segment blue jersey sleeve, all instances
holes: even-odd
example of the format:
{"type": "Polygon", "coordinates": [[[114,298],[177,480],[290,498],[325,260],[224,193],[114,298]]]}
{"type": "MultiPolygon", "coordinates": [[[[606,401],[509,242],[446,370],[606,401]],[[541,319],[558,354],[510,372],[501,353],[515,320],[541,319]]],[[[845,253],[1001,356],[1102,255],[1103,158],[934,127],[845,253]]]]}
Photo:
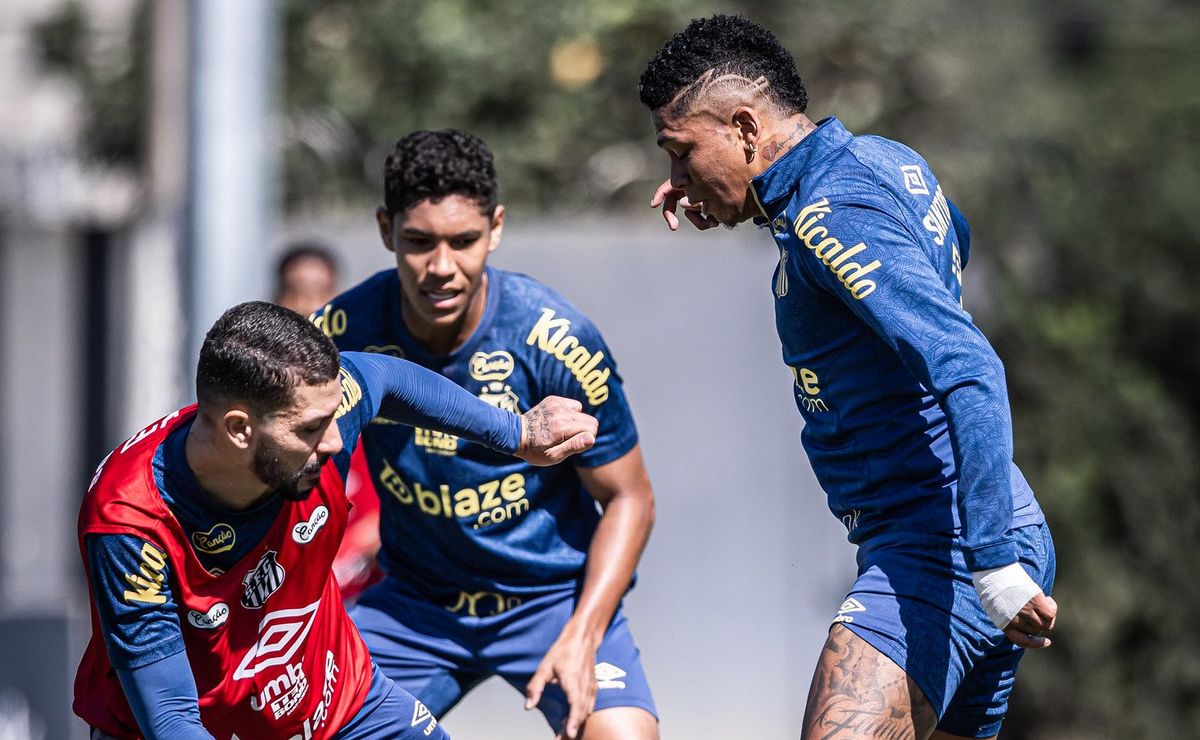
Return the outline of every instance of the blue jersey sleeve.
{"type": "MultiPolygon", "coordinates": [[[[576,314],[570,318],[570,335],[559,340],[543,358],[541,388],[546,395],[556,395],[576,399],[582,403],[585,412],[594,416],[599,424],[595,445],[590,449],[573,457],[571,463],[578,467],[597,467],[620,458],[632,449],[638,441],[637,430],[611,350],[596,327],[583,316],[576,314]]],[[[538,324],[531,335],[538,341],[538,324]]]]}
{"type": "Polygon", "coordinates": [[[1002,362],[949,287],[946,280],[959,278],[960,262],[949,266],[950,279],[938,270],[908,230],[881,207],[857,200],[832,204],[820,226],[847,247],[841,258],[825,262],[813,250],[800,248],[803,274],[840,300],[894,350],[911,373],[934,395],[947,417],[958,476],[958,507],[967,566],[973,571],[1003,566],[1017,560],[1010,528],[1012,517],[1011,465],[1013,452],[1010,414],[1002,362]],[[870,251],[858,250],[864,243],[870,244],[870,251]]]}
{"type": "Polygon", "coordinates": [[[155,662],[184,650],[178,614],[169,583],[170,568],[166,553],[151,543],[133,535],[89,535],[85,541],[93,594],[109,657],[114,668],[130,670],[155,662]]]}
{"type": "Polygon", "coordinates": [[[196,684],[185,653],[181,652],[132,670],[115,669],[140,730],[147,740],[167,739],[174,740],[212,740],[213,736],[206,731],[201,722],[196,684]]]}
{"type": "Polygon", "coordinates": [[[384,355],[353,352],[342,353],[343,368],[351,373],[361,391],[348,393],[344,375],[343,380],[343,406],[350,406],[349,413],[341,413],[338,420],[346,448],[351,449],[368,423],[377,415],[408,425],[443,431],[509,454],[516,452],[521,442],[522,425],[520,417],[487,404],[446,378],[411,362],[384,355]]]}

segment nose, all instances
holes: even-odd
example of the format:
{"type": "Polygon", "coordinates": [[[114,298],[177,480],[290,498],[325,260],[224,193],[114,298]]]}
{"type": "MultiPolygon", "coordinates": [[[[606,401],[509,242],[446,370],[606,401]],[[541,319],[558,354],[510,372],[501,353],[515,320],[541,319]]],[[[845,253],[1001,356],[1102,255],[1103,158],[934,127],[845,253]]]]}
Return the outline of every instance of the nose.
{"type": "Polygon", "coordinates": [[[672,158],[670,176],[670,180],[672,187],[682,190],[692,184],[692,182],[683,160],[673,157],[672,158]]]}
{"type": "Polygon", "coordinates": [[[447,242],[441,241],[434,248],[429,256],[428,269],[429,274],[438,278],[450,278],[454,276],[455,270],[455,265],[451,247],[447,242]]]}
{"type": "Polygon", "coordinates": [[[328,425],[316,449],[317,454],[332,456],[340,452],[343,448],[343,443],[338,423],[332,420],[328,425]]]}

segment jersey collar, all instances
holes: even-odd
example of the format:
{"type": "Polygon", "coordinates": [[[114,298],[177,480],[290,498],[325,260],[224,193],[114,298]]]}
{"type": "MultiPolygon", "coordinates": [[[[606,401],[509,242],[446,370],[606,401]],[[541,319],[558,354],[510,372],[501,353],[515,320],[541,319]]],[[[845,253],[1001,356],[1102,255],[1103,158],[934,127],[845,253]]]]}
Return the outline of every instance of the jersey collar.
{"type": "Polygon", "coordinates": [[[829,117],[820,121],[817,128],[788,151],[762,173],[750,181],[753,191],[767,219],[773,219],[781,213],[801,180],[818,163],[846,147],[854,136],[834,117],[829,117]]]}

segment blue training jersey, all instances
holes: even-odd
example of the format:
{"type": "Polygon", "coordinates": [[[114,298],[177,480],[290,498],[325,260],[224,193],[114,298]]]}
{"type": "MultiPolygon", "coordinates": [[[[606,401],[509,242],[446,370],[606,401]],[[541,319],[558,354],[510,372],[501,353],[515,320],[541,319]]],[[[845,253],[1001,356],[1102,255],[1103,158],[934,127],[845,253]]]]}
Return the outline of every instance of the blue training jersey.
{"type": "Polygon", "coordinates": [[[970,570],[996,567],[1017,561],[1011,529],[1044,520],[1033,493],[1012,460],[1011,422],[1002,363],[962,305],[962,272],[968,257],[970,230],[921,156],[899,143],[873,136],[853,136],[831,117],[752,182],[752,188],[781,253],[773,282],[777,327],[785,362],[793,371],[795,400],[805,421],[801,440],[834,514],[846,525],[851,542],[868,546],[886,534],[959,532],[970,570]]]}
{"type": "Polygon", "coordinates": [[[600,423],[595,447],[562,465],[537,467],[458,438],[375,420],[364,433],[362,442],[381,503],[381,564],[387,573],[436,598],[456,592],[546,593],[575,587],[583,572],[587,552],[601,512],[581,483],[575,467],[596,467],[620,458],[636,446],[637,433],[610,350],[592,323],[561,296],[528,276],[488,267],[486,305],[478,327],[462,346],[445,356],[432,356],[413,339],[401,316],[400,286],[395,270],[382,271],[341,295],[313,317],[341,349],[383,353],[401,357],[438,372],[480,398],[512,413],[524,413],[548,394],[576,398],[600,423]]]}

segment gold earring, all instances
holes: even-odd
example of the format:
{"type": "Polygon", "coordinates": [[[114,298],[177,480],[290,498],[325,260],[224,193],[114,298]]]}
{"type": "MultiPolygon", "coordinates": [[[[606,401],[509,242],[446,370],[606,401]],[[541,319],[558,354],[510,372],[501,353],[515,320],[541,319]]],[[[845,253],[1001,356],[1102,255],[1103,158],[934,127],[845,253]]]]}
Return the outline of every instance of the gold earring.
{"type": "Polygon", "coordinates": [[[757,148],[756,144],[751,143],[750,145],[749,143],[749,151],[752,155],[753,154],[757,152],[757,148]]]}

